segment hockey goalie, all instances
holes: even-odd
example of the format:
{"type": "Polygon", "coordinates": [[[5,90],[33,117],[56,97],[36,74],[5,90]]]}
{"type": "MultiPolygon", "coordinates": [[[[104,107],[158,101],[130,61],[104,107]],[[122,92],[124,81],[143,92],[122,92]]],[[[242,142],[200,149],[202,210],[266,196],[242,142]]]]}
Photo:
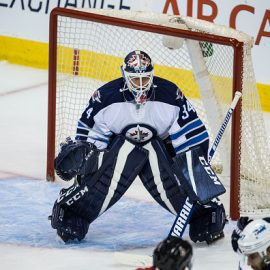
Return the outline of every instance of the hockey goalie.
{"type": "Polygon", "coordinates": [[[176,227],[172,234],[180,237],[188,222],[190,224],[189,231],[190,238],[195,242],[202,241],[209,243],[222,237],[225,220],[225,211],[223,206],[216,198],[226,191],[207,162],[208,158],[209,137],[205,126],[193,107],[180,90],[174,83],[154,75],[154,66],[149,55],[137,49],[126,56],[121,67],[122,77],[107,83],[95,91],[78,121],[77,133],[73,141],[70,137],[61,145],[61,149],[55,160],[55,171],[62,179],[67,181],[75,179],[73,184],[68,188],[61,190],[58,198],[54,204],[51,217],[51,224],[63,241],[74,240],[82,240],[87,233],[92,222],[116,203],[138,176],[147,190],[156,202],[173,214],[181,216],[176,227]]]}

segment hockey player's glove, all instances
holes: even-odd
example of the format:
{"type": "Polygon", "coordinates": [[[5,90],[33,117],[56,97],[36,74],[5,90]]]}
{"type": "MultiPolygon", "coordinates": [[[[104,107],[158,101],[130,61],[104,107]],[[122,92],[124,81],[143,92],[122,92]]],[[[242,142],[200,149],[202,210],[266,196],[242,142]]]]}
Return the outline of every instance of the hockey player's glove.
{"type": "Polygon", "coordinates": [[[56,201],[55,203],[52,211],[52,215],[48,217],[51,221],[51,224],[52,228],[56,229],[57,233],[64,242],[66,242],[69,240],[76,240],[80,241],[84,238],[88,231],[89,227],[89,222],[85,219],[77,215],[68,209],[63,209],[56,201]]]}
{"type": "Polygon", "coordinates": [[[236,252],[240,251],[238,247],[238,241],[241,236],[242,232],[246,226],[247,225],[253,220],[246,217],[240,217],[240,218],[237,222],[237,226],[232,233],[231,238],[231,242],[233,250],[236,252]]]}
{"type": "Polygon", "coordinates": [[[67,181],[71,180],[74,177],[79,174],[82,168],[85,163],[85,160],[90,151],[94,148],[94,146],[87,142],[82,141],[78,141],[74,142],[69,138],[67,138],[65,143],[62,143],[60,152],[56,158],[54,162],[55,170],[58,176],[64,180],[67,181]]]}

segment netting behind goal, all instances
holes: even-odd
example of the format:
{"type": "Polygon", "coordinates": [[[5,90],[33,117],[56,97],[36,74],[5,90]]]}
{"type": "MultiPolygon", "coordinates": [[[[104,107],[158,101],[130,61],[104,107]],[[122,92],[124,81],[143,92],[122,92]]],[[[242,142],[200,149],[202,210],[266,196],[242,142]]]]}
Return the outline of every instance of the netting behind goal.
{"type": "Polygon", "coordinates": [[[136,49],[143,50],[150,55],[154,63],[155,75],[167,79],[176,83],[195,108],[208,129],[212,144],[223,121],[235,91],[242,91],[243,99],[236,108],[232,123],[228,126],[211,164],[215,168],[230,194],[230,216],[236,218],[239,214],[260,215],[270,210],[270,184],[268,180],[269,166],[266,162],[270,155],[268,147],[260,102],[256,87],[251,57],[251,50],[252,42],[248,36],[235,30],[190,18],[177,16],[139,12],[106,10],[74,10],[57,8],[51,13],[50,46],[48,154],[47,179],[54,180],[53,160],[59,149],[59,145],[66,137],[75,135],[77,122],[91,95],[97,88],[109,81],[121,77],[120,67],[126,54],[136,49]]]}

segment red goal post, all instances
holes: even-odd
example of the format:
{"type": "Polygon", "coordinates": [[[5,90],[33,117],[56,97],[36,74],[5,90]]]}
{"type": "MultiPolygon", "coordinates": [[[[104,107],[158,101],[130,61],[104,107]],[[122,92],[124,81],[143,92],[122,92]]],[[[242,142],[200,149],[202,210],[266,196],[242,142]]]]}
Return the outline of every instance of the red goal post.
{"type": "Polygon", "coordinates": [[[220,171],[220,178],[225,184],[229,198],[230,217],[234,219],[238,218],[240,214],[262,214],[270,208],[270,203],[261,202],[259,193],[254,204],[250,203],[249,198],[256,198],[249,194],[252,190],[252,182],[266,183],[265,174],[270,171],[268,166],[253,163],[265,159],[268,149],[262,150],[258,154],[248,147],[259,128],[259,142],[255,144],[262,147],[264,125],[262,120],[262,114],[254,77],[250,52],[252,45],[252,41],[247,35],[225,27],[187,17],[140,12],[107,10],[87,10],[56,8],[50,13],[49,69],[48,139],[47,158],[47,180],[54,180],[54,158],[59,149],[59,145],[66,137],[75,135],[76,129],[76,123],[87,103],[91,94],[96,89],[106,82],[121,76],[120,66],[124,56],[130,51],[137,49],[143,50],[149,53],[155,63],[155,75],[168,79],[176,83],[191,102],[206,125],[210,134],[211,144],[216,135],[235,92],[239,91],[243,93],[243,104],[240,100],[234,112],[231,123],[226,131],[212,164],[220,171]],[[251,128],[244,121],[257,121],[258,126],[251,128]],[[255,174],[253,166],[262,167],[257,171],[259,178],[255,174]],[[250,120],[250,111],[257,116],[250,120]]]}

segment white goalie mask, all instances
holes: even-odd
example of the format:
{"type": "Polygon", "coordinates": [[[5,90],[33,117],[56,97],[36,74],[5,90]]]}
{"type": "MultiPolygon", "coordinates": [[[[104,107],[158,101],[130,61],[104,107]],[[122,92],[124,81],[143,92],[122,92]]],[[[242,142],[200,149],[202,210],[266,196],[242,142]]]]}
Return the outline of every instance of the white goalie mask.
{"type": "Polygon", "coordinates": [[[243,254],[247,256],[258,252],[265,263],[270,263],[269,259],[267,262],[267,249],[270,245],[270,223],[269,223],[262,219],[256,219],[251,222],[245,227],[239,240],[238,239],[238,244],[239,248],[243,254]]]}
{"type": "Polygon", "coordinates": [[[128,88],[133,95],[136,103],[139,104],[144,104],[147,99],[147,94],[151,87],[153,82],[153,66],[152,61],[148,54],[139,50],[135,50],[137,51],[133,51],[126,56],[122,68],[122,72],[128,88]]]}

